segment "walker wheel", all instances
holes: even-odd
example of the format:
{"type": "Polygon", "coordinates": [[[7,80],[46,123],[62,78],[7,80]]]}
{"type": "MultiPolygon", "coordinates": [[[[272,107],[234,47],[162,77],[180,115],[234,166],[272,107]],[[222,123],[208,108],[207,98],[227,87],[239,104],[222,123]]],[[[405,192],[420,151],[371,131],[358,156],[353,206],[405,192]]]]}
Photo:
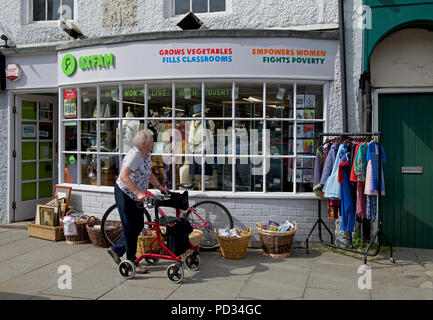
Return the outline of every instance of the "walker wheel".
{"type": "Polygon", "coordinates": [[[200,265],[200,259],[199,255],[193,253],[193,254],[188,255],[185,260],[185,264],[188,270],[195,271],[196,271],[199,269],[200,265]]]}
{"type": "Polygon", "coordinates": [[[176,264],[171,264],[167,269],[167,276],[169,280],[173,283],[179,283],[183,280],[184,274],[183,269],[179,266],[176,264]]]}
{"type": "MultiPolygon", "coordinates": [[[[159,262],[159,258],[145,258],[145,261],[149,264],[155,264],[159,262]]],[[[152,248],[152,253],[155,253],[153,254],[159,253],[159,250],[158,250],[154,248],[152,248]]],[[[148,254],[149,253],[149,249],[148,248],[145,252],[145,254],[148,254]]]]}
{"type": "Polygon", "coordinates": [[[124,260],[119,264],[118,269],[123,278],[128,279],[132,278],[135,275],[136,271],[135,264],[129,260],[124,260]]]}

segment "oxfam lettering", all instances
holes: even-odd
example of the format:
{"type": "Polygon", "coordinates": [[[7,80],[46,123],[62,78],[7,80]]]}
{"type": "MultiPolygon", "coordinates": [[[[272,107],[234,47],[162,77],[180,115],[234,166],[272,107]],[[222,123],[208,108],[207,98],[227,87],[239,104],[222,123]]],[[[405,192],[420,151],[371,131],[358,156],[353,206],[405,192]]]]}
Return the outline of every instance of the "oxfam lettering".
{"type": "Polygon", "coordinates": [[[114,67],[114,55],[110,53],[111,54],[103,54],[105,55],[100,54],[88,56],[83,56],[79,57],[78,61],[78,65],[81,70],[85,71],[90,70],[94,70],[102,68],[109,68],[110,66],[114,67]]]}

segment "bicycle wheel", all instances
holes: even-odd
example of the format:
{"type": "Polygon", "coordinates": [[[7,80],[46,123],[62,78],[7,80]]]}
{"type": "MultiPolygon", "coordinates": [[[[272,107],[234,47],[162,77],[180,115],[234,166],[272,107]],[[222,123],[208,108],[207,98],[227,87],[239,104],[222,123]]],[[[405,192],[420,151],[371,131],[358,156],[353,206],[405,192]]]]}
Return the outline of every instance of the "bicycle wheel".
{"type": "MultiPolygon", "coordinates": [[[[106,241],[112,245],[119,239],[122,233],[122,226],[119,212],[117,208],[117,204],[113,204],[112,206],[107,209],[102,218],[101,223],[101,230],[102,234],[106,241]]],[[[151,222],[151,218],[148,212],[145,208],[142,208],[145,219],[146,222],[151,222]]]]}
{"type": "Polygon", "coordinates": [[[203,232],[203,235],[200,246],[202,249],[209,250],[218,248],[219,246],[217,239],[214,232],[214,229],[229,229],[233,228],[233,220],[231,215],[227,208],[226,208],[221,204],[215,201],[207,200],[194,204],[186,213],[187,220],[190,222],[193,227],[203,232]],[[194,227],[199,225],[203,225],[203,222],[196,216],[199,215],[202,219],[211,225],[208,227],[194,227]]]}

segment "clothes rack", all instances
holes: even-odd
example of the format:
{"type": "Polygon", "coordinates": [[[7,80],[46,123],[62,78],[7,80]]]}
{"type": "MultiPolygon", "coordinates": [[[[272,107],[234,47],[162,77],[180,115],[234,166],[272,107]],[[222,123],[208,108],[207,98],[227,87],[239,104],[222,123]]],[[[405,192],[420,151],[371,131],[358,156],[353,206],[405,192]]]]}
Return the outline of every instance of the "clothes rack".
{"type": "Polygon", "coordinates": [[[320,143],[323,137],[329,136],[334,137],[367,137],[371,136],[377,137],[377,142],[379,145],[379,192],[377,204],[377,214],[378,228],[365,251],[361,251],[348,248],[343,248],[335,245],[332,233],[327,226],[321,216],[321,199],[318,200],[318,218],[306,239],[306,252],[309,253],[308,244],[309,239],[317,225],[318,227],[320,241],[323,245],[334,248],[363,255],[364,255],[364,264],[367,264],[367,256],[376,256],[380,251],[382,244],[382,236],[389,243],[390,249],[390,259],[392,263],[396,263],[393,257],[393,248],[391,243],[382,230],[382,218],[381,220],[382,212],[381,204],[382,190],[382,180],[381,176],[382,170],[382,159],[381,132],[374,132],[372,133],[320,133],[320,143]],[[331,243],[325,243],[322,238],[322,230],[321,225],[323,224],[331,237],[331,243]],[[369,249],[378,237],[378,247],[375,253],[369,253],[369,249]]]}

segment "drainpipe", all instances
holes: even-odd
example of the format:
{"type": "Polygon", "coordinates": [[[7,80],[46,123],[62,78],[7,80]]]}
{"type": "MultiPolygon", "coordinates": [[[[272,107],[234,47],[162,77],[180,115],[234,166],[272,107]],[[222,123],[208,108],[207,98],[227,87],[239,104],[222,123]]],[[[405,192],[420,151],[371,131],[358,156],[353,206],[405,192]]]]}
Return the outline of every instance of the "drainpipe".
{"type": "Polygon", "coordinates": [[[348,128],[347,95],[347,88],[346,65],[346,59],[345,40],[344,17],[344,0],[339,0],[339,30],[340,38],[339,36],[340,54],[341,80],[341,87],[342,105],[343,127],[343,132],[349,132],[348,128]]]}
{"type": "Polygon", "coordinates": [[[372,108],[371,89],[371,85],[370,72],[366,72],[364,80],[365,81],[366,97],[366,131],[368,132],[373,131],[372,120],[372,108]]]}

